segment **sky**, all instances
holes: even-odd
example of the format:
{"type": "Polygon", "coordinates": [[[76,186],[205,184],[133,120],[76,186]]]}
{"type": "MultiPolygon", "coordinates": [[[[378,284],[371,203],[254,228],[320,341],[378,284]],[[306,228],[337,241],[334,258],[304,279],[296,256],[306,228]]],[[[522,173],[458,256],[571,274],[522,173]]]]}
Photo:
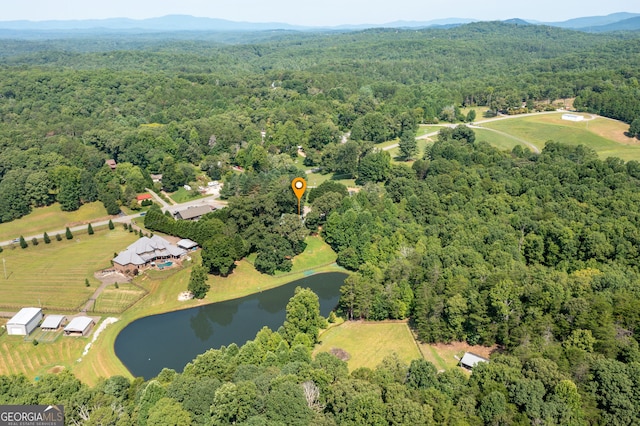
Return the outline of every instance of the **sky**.
{"type": "Polygon", "coordinates": [[[412,21],[426,21],[444,18],[467,18],[483,20],[502,20],[516,17],[526,19],[550,22],[578,17],[602,15],[618,12],[640,13],[640,0],[550,0],[518,1],[490,0],[328,0],[315,1],[295,0],[107,0],[100,1],[76,0],[4,0],[0,11],[0,21],[25,20],[36,21],[117,18],[123,17],[141,19],[177,14],[250,22],[274,22],[314,26],[332,26],[344,24],[381,24],[399,20],[412,21]]]}

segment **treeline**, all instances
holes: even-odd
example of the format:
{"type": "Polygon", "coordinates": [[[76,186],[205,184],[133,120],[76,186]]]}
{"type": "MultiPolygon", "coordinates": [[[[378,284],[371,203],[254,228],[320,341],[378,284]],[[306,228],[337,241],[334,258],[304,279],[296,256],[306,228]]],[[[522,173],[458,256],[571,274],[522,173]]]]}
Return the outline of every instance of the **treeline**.
{"type": "Polygon", "coordinates": [[[184,367],[181,373],[166,368],[156,377],[146,381],[139,377],[131,381],[121,376],[103,379],[93,388],[83,384],[67,371],[44,375],[35,383],[22,376],[0,376],[0,404],[63,404],[65,408],[65,424],[101,425],[223,425],[239,423],[261,425],[444,425],[536,424],[583,425],[590,421],[600,421],[610,424],[633,423],[637,418],[637,397],[630,387],[638,380],[633,369],[615,360],[596,360],[589,373],[594,375],[593,390],[582,396],[573,381],[552,361],[537,356],[523,362],[514,357],[498,355],[491,362],[478,365],[470,378],[458,368],[438,373],[434,364],[424,360],[414,360],[407,366],[395,356],[387,357],[376,369],[360,368],[349,373],[346,362],[325,351],[312,357],[311,350],[318,337],[319,329],[326,326],[326,320],[320,316],[318,297],[308,289],[298,288],[288,304],[285,323],[275,332],[265,327],[250,341],[241,346],[234,344],[205,352],[184,367]],[[628,404],[633,412],[606,414],[600,417],[594,413],[596,405],[604,407],[611,403],[628,404]],[[610,392],[610,386],[620,383],[622,387],[610,392]]]}
{"type": "Polygon", "coordinates": [[[484,104],[497,111],[580,95],[577,104],[631,123],[637,111],[635,91],[640,63],[637,55],[629,54],[637,44],[637,35],[594,35],[538,26],[520,26],[498,23],[479,23],[446,30],[374,30],[351,33],[259,35],[226,45],[207,41],[135,36],[128,39],[75,38],[46,41],[10,41],[0,46],[3,79],[0,83],[0,180],[0,219],[4,222],[26,215],[31,208],[59,201],[64,210],[74,210],[86,202],[101,200],[112,215],[123,205],[132,206],[135,193],[152,184],[149,174],[163,174],[162,187],[172,192],[204,170],[212,179],[221,179],[234,165],[260,172],[291,163],[285,157],[296,156],[299,145],[308,153],[305,165],[355,177],[354,158],[368,154],[371,144],[398,137],[409,142],[416,124],[465,119],[458,107],[484,104]],[[113,159],[128,170],[113,175],[101,170],[106,159],[113,159]],[[348,146],[338,143],[350,133],[352,140],[348,146]],[[619,102],[618,91],[623,90],[625,102],[619,102]]]}

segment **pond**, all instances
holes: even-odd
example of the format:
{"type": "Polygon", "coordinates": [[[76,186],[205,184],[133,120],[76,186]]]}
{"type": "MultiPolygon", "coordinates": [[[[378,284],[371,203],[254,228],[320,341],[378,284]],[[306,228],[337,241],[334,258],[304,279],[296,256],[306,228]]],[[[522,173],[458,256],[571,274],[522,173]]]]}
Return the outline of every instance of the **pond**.
{"type": "Polygon", "coordinates": [[[184,366],[206,350],[234,343],[241,347],[247,340],[252,340],[260,329],[265,325],[275,331],[284,323],[286,305],[298,286],[311,288],[319,297],[321,315],[326,317],[337,305],[340,294],[339,290],[348,275],[337,272],[330,272],[309,276],[278,287],[241,298],[178,311],[141,318],[131,323],[120,332],[115,343],[116,354],[133,375],[148,379],[154,377],[165,367],[181,372],[184,366]]]}

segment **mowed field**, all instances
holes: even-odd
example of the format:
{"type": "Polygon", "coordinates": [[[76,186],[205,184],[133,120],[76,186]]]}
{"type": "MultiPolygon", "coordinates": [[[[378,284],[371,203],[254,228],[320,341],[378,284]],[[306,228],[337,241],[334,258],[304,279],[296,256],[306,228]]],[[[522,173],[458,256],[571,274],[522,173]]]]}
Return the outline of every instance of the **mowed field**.
{"type": "Polygon", "coordinates": [[[121,313],[137,301],[146,295],[148,293],[141,288],[132,284],[126,283],[119,283],[117,288],[113,285],[106,286],[100,295],[97,299],[94,306],[94,311],[102,313],[121,313]]]}
{"type": "Polygon", "coordinates": [[[590,119],[590,114],[581,114],[588,119],[580,122],[573,122],[561,119],[563,113],[554,113],[522,117],[510,118],[482,123],[479,125],[488,129],[494,129],[504,133],[504,135],[494,133],[489,130],[480,130],[476,129],[479,140],[484,140],[499,147],[509,149],[518,144],[517,138],[523,139],[541,149],[549,140],[574,145],[583,144],[595,150],[601,158],[618,157],[626,161],[633,160],[640,160],[640,140],[626,137],[624,132],[628,130],[628,125],[621,122],[601,117],[590,119]],[[511,140],[505,135],[510,135],[516,139],[511,140]]]}
{"type": "Polygon", "coordinates": [[[6,270],[6,280],[2,271],[0,277],[0,309],[5,311],[26,306],[41,306],[46,310],[72,310],[78,308],[96,289],[99,283],[93,276],[94,272],[111,266],[110,262],[114,253],[122,250],[137,239],[137,234],[122,231],[119,227],[113,230],[99,230],[93,235],[83,234],[72,240],[57,241],[53,238],[49,245],[41,241],[37,246],[30,246],[26,249],[16,248],[2,251],[3,265],[6,270]],[[85,287],[85,279],[89,279],[90,287],[85,287]]]}
{"type": "Polygon", "coordinates": [[[329,352],[334,349],[340,349],[347,352],[350,357],[347,362],[350,371],[363,367],[374,368],[379,365],[386,356],[396,354],[401,361],[408,364],[414,359],[422,358],[420,351],[406,322],[372,322],[348,321],[324,331],[319,338],[320,342],[313,351],[314,355],[320,352],[329,352]]]}
{"type": "MultiPolygon", "coordinates": [[[[0,242],[17,238],[21,235],[26,237],[41,234],[55,230],[62,230],[66,227],[76,226],[86,222],[100,218],[107,218],[109,217],[104,206],[101,202],[95,202],[82,205],[79,210],[72,212],[63,212],[57,203],[50,206],[38,208],[34,209],[30,214],[19,219],[9,222],[0,224],[0,242]]],[[[54,239],[54,234],[49,237],[54,239]]]]}

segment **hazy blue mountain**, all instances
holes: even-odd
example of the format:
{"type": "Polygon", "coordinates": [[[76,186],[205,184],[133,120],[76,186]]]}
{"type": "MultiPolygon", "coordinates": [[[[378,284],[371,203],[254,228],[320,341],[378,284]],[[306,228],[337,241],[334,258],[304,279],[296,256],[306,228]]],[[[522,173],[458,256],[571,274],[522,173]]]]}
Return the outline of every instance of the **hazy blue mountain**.
{"type": "Polygon", "coordinates": [[[564,28],[578,29],[601,26],[612,24],[631,18],[640,16],[640,14],[636,13],[621,12],[619,13],[615,13],[604,16],[596,16],[575,18],[560,22],[547,22],[543,24],[564,28]]]}
{"type": "Polygon", "coordinates": [[[502,22],[510,24],[519,25],[533,25],[533,24],[529,22],[519,18],[514,18],[510,19],[502,21],[502,22]]]}
{"type": "Polygon", "coordinates": [[[76,31],[87,30],[94,31],[99,30],[107,32],[117,30],[160,31],[164,32],[183,31],[253,31],[276,30],[297,30],[301,31],[310,30],[357,30],[369,28],[423,28],[435,26],[442,26],[457,25],[476,21],[472,19],[460,18],[451,18],[426,21],[398,21],[380,24],[343,25],[331,27],[319,27],[301,26],[278,22],[262,23],[238,22],[221,19],[194,17],[187,15],[170,15],[162,17],[139,20],[124,18],[117,18],[94,20],[27,21],[0,21],[0,30],[37,31],[76,31]]]}
{"type": "Polygon", "coordinates": [[[591,27],[587,27],[579,29],[583,31],[594,32],[601,32],[624,31],[635,31],[640,30],[640,15],[635,17],[631,18],[620,21],[606,25],[591,27]]]}

